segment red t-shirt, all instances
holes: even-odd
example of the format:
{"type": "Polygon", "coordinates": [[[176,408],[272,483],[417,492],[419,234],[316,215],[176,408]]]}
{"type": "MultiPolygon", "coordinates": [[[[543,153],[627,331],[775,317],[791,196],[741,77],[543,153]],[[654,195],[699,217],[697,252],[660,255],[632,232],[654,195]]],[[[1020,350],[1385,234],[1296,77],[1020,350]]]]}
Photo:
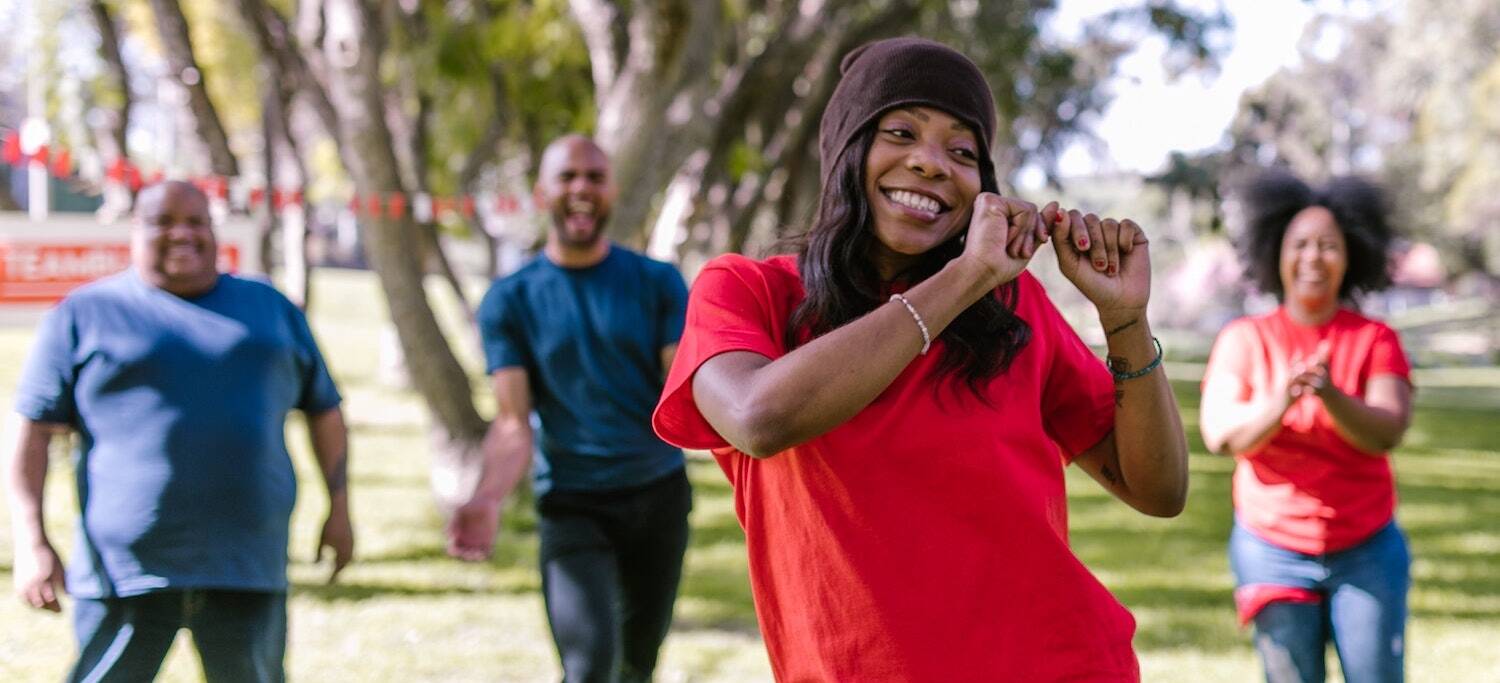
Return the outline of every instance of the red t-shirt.
{"type": "Polygon", "coordinates": [[[794,308],[804,296],[794,257],[778,256],[761,262],[730,254],[711,261],[696,279],[689,301],[686,325],[654,422],[658,435],[679,447],[711,449],[733,486],[736,514],[745,532],[754,600],[773,669],[778,681],[1137,681],[1138,669],[1131,643],[1135,620],[1073,555],[1068,545],[1063,467],[1073,456],[1100,441],[1113,428],[1113,387],[1107,370],[1061,317],[1035,278],[1022,274],[1017,312],[1032,328],[1032,339],[1007,371],[987,384],[987,406],[962,385],[935,390],[935,369],[944,347],[937,339],[928,355],[918,357],[865,409],[838,428],[768,459],[754,459],[734,449],[705,421],[694,402],[690,379],[703,362],[720,353],[744,349],[774,359],[785,354],[784,331],[794,308]]]}
{"type": "MultiPolygon", "coordinates": [[[[1283,417],[1281,429],[1261,448],[1238,455],[1233,482],[1234,505],[1239,522],[1269,542],[1301,553],[1320,554],[1351,548],[1381,529],[1392,519],[1395,506],[1395,488],[1389,460],[1384,454],[1373,455],[1357,450],[1339,434],[1321,401],[1312,395],[1295,400],[1283,417]]],[[[1410,367],[1397,335],[1388,326],[1343,308],[1327,323],[1314,327],[1299,325],[1281,307],[1270,314],[1235,320],[1220,333],[1211,353],[1203,383],[1227,378],[1238,386],[1238,401],[1249,401],[1277,390],[1286,380],[1292,359],[1311,357],[1324,339],[1331,343],[1329,377],[1338,390],[1361,399],[1370,378],[1390,374],[1409,382],[1410,367]]]]}

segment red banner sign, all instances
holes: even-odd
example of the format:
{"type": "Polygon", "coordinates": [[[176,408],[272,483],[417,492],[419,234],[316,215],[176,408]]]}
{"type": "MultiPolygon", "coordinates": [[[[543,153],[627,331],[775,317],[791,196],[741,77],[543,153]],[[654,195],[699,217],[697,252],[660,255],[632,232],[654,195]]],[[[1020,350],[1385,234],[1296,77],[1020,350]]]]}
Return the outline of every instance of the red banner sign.
{"type": "MultiPolygon", "coordinates": [[[[129,246],[125,244],[0,243],[0,303],[52,303],[60,300],[70,291],[93,280],[119,272],[130,266],[129,246]]],[[[220,244],[217,264],[222,272],[236,272],[239,268],[239,251],[237,246],[220,244]]]]}

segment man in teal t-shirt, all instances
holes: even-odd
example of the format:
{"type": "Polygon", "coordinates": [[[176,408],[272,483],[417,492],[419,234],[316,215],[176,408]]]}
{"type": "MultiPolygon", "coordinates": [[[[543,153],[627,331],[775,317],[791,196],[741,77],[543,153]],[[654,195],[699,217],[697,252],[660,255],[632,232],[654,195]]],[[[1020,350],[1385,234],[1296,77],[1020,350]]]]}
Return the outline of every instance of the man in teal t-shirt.
{"type": "Polygon", "coordinates": [[[352,556],[353,540],[346,494],[346,435],[338,394],[302,313],[277,291],[265,284],[220,273],[206,196],[191,184],[170,181],[142,191],[131,235],[132,269],[77,289],[44,318],[18,387],[15,408],[22,418],[20,442],[8,469],[15,536],[15,582],[22,599],[36,608],[60,611],[63,579],[71,597],[79,654],[69,680],[151,680],[181,627],[191,630],[209,681],[281,681],[285,649],[288,528],[296,481],[284,441],[284,419],[292,408],[304,412],[330,497],[330,511],[318,546],[333,548],[335,577],[352,556]],[[79,446],[75,464],[80,511],[76,543],[65,573],[42,524],[42,499],[51,437],[69,430],[77,432],[79,446]]]}
{"type": "Polygon", "coordinates": [[[537,498],[543,595],[566,682],[649,681],[670,622],[686,546],[691,498],[682,452],[657,438],[649,422],[683,327],[687,290],[677,269],[607,241],[603,232],[615,190],[605,154],[589,139],[570,135],[551,144],[543,156],[534,195],[553,221],[543,253],[514,273],[494,283],[478,309],[480,331],[499,411],[485,442],[485,467],[474,501],[458,509],[449,528],[449,552],[467,560],[489,555],[498,524],[499,507],[532,463],[537,498]],[[529,417],[535,408],[542,430],[534,436],[529,417]]]}

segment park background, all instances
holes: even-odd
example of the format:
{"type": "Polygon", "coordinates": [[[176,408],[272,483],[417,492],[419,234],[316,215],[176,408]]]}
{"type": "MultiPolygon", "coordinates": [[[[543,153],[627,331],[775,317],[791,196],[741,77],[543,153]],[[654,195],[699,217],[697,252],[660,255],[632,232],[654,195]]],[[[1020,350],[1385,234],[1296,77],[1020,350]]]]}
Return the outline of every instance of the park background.
{"type": "MultiPolygon", "coordinates": [[[[943,40],[972,55],[990,77],[1002,119],[994,153],[1007,193],[1139,220],[1153,237],[1153,325],[1163,338],[1193,452],[1188,510],[1174,521],[1139,517],[1070,471],[1070,533],[1075,550],[1139,619],[1137,643],[1146,681],[1254,681],[1260,676],[1245,633],[1235,626],[1224,546],[1229,527],[1228,460],[1206,454],[1196,432],[1197,382],[1212,336],[1229,318],[1270,305],[1240,282],[1233,252],[1237,213],[1229,188],[1249,169],[1282,164],[1314,180],[1348,172],[1371,176],[1391,189],[1404,239],[1394,254],[1396,288],[1362,304],[1397,328],[1418,367],[1415,424],[1393,457],[1415,558],[1408,668],[1413,681],[1500,681],[1500,358],[1500,16],[1492,0],[1323,1],[853,0],[449,0],[0,0],[0,212],[38,211],[32,189],[45,182],[53,211],[84,210],[116,224],[129,209],[133,187],[161,176],[193,179],[214,197],[215,215],[256,226],[262,258],[245,268],[266,273],[307,311],[344,394],[352,429],[351,499],[359,538],[357,562],[331,587],[310,559],[324,505],[300,430],[289,428],[303,486],[294,520],[289,674],[296,680],[554,681],[557,674],[536,578],[534,518],[524,498],[509,505],[495,558],[475,565],[445,558],[430,473],[471,457],[489,412],[470,311],[487,281],[529,256],[546,227],[527,197],[536,153],[557,133],[589,131],[612,155],[621,189],[610,237],[678,264],[690,279],[705,260],[728,250],[759,254],[804,222],[817,196],[816,124],[844,51],[871,38],[914,33],[943,40]]],[[[663,652],[659,681],[769,681],[751,604],[742,543],[727,484],[712,461],[693,453],[694,531],[676,622],[663,652]]],[[[58,680],[73,656],[68,620],[0,599],[0,680],[58,680]]],[[[75,509],[67,451],[58,449],[48,478],[48,527],[66,557],[75,509]]],[[[0,327],[0,405],[7,406],[32,335],[27,323],[0,327]]],[[[1086,339],[1099,338],[1085,305],[1058,280],[1044,252],[1032,266],[1086,339]]],[[[190,648],[176,648],[163,679],[199,679],[190,648]]],[[[8,513],[0,512],[0,581],[10,581],[8,513]]]]}

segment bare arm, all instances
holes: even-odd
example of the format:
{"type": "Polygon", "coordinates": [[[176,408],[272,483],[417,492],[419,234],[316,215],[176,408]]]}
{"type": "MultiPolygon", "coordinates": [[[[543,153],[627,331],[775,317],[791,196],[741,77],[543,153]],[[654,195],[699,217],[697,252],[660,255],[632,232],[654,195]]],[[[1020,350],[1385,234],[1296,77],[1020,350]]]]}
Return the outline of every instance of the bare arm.
{"type": "MultiPolygon", "coordinates": [[[[1170,517],[1180,514],[1185,503],[1187,487],[1187,449],[1179,413],[1164,368],[1158,368],[1147,375],[1115,383],[1116,406],[1114,429],[1098,444],[1078,456],[1074,462],[1114,495],[1139,511],[1153,516],[1170,517]]],[[[1127,372],[1145,367],[1155,356],[1156,350],[1144,317],[1104,322],[1107,330],[1119,330],[1107,338],[1109,364],[1114,371],[1127,372]]]]}
{"type": "Polygon", "coordinates": [[[1326,408],[1339,434],[1358,450],[1374,455],[1384,454],[1398,446],[1410,423],[1411,413],[1411,387],[1404,379],[1391,375],[1378,375],[1368,380],[1363,401],[1342,392],[1330,382],[1322,382],[1322,389],[1313,389],[1326,408]]]}
{"type": "MultiPolygon", "coordinates": [[[[1137,510],[1153,516],[1170,517],[1181,513],[1187,496],[1187,445],[1178,409],[1163,367],[1159,366],[1146,375],[1114,382],[1116,407],[1113,432],[1076,458],[1075,462],[1114,495],[1137,510]]],[[[1095,305],[1106,334],[1109,367],[1117,374],[1143,370],[1158,355],[1146,315],[1150,289],[1150,266],[1148,240],[1138,225],[1129,220],[1102,219],[1074,210],[1054,226],[1053,243],[1060,271],[1095,305]],[[1076,250],[1063,245],[1077,245],[1076,250]]]]}
{"type": "Polygon", "coordinates": [[[498,531],[501,505],[529,470],[534,437],[530,423],[531,403],[528,376],[522,367],[506,367],[492,373],[492,388],[497,402],[497,413],[487,431],[482,444],[483,460],[482,472],[472,499],[456,511],[447,528],[449,555],[474,562],[488,557],[493,550],[495,536],[498,531]]]}
{"type": "MultiPolygon", "coordinates": [[[[900,302],[890,302],[773,360],[752,352],[728,352],[709,359],[695,373],[692,386],[694,399],[705,419],[732,446],[753,457],[769,457],[820,435],[845,422],[873,401],[920,352],[924,339],[910,312],[900,302]]],[[[1006,254],[1011,222],[1029,228],[1040,217],[1034,206],[985,194],[978,199],[964,254],[950,262],[939,272],[903,294],[926,324],[930,337],[935,338],[969,305],[1019,274],[1028,260],[1006,254]]]]}
{"type": "Polygon", "coordinates": [[[1200,411],[1200,431],[1210,452],[1227,455],[1252,451],[1271,439],[1281,429],[1283,416],[1291,403],[1291,398],[1285,390],[1259,399],[1239,400],[1232,378],[1210,376],[1204,388],[1200,411]]]}
{"type": "Polygon", "coordinates": [[[346,425],[340,408],[336,407],[306,417],[310,439],[329,497],[329,511],[320,536],[315,561],[320,561],[325,547],[332,550],[334,563],[328,581],[333,584],[341,570],[353,559],[354,537],[348,503],[348,439],[346,425]]]}
{"type": "Polygon", "coordinates": [[[14,552],[13,578],[17,593],[22,600],[33,607],[56,612],[62,610],[58,598],[63,594],[63,565],[51,545],[45,530],[43,498],[48,464],[48,450],[53,434],[63,431],[66,427],[20,418],[16,448],[6,470],[13,530],[14,552]]]}
{"type": "Polygon", "coordinates": [[[660,356],[662,371],[662,380],[665,381],[674,360],[678,348],[678,344],[674,342],[663,347],[660,351],[660,356]]]}

